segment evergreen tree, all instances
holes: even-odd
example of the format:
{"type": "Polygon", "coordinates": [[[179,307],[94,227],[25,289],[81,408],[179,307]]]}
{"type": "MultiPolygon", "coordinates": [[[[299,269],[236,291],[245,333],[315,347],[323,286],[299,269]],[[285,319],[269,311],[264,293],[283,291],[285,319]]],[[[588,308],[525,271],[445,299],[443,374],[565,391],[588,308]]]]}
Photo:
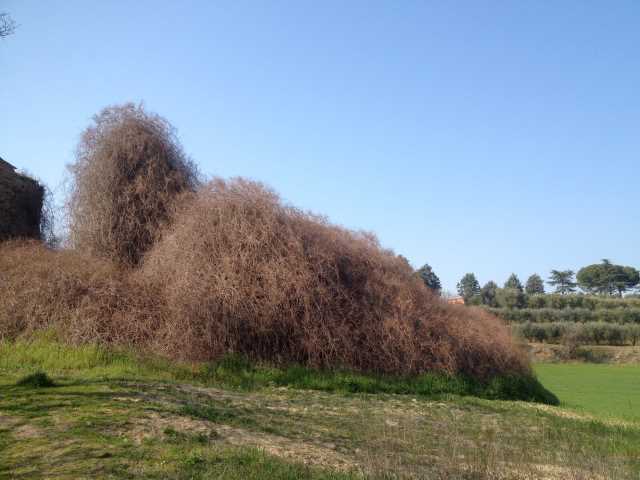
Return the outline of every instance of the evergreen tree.
{"type": "Polygon", "coordinates": [[[439,294],[441,289],[441,283],[438,277],[433,271],[430,265],[426,264],[416,272],[423,281],[428,288],[439,294]]]}
{"type": "Polygon", "coordinates": [[[545,294],[543,279],[537,274],[532,274],[527,280],[525,289],[526,293],[530,295],[541,294],[545,294]]]}
{"type": "Polygon", "coordinates": [[[575,273],[571,270],[560,271],[558,270],[552,270],[550,276],[549,280],[547,282],[551,285],[555,287],[555,292],[563,295],[575,292],[576,283],[573,279],[575,273]]]}
{"type": "Polygon", "coordinates": [[[577,279],[580,288],[589,293],[608,295],[618,294],[620,296],[628,290],[636,286],[640,281],[640,273],[635,268],[627,266],[616,265],[607,259],[603,259],[600,264],[595,264],[584,267],[578,272],[577,279]]]}
{"type": "Polygon", "coordinates": [[[522,284],[519,279],[515,273],[512,273],[505,283],[504,286],[505,289],[515,289],[521,292],[524,290],[522,284]]]}
{"type": "Polygon", "coordinates": [[[465,304],[472,303],[474,300],[479,298],[480,292],[480,287],[479,283],[477,279],[473,273],[466,273],[462,278],[457,284],[457,288],[458,294],[464,298],[465,304]]]}

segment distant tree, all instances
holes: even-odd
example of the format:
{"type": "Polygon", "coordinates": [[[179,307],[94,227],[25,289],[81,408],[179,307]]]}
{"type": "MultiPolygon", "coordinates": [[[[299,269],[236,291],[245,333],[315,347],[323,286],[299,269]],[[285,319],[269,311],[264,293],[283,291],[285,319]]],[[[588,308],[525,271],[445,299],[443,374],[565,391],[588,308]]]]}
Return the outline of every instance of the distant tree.
{"type": "Polygon", "coordinates": [[[523,291],[517,288],[503,288],[497,290],[496,297],[497,303],[499,306],[511,309],[519,308],[523,308],[526,304],[526,297],[523,291]]]}
{"type": "Polygon", "coordinates": [[[519,279],[515,273],[512,273],[505,283],[504,286],[505,289],[515,289],[520,291],[521,292],[523,291],[523,287],[522,284],[519,279]]]}
{"type": "Polygon", "coordinates": [[[640,272],[632,267],[613,264],[609,259],[604,259],[598,264],[594,264],[581,268],[577,275],[578,284],[585,292],[604,295],[612,295],[617,294],[621,296],[628,290],[633,289],[640,281],[640,272]]]}
{"type": "Polygon", "coordinates": [[[624,276],[616,285],[620,296],[628,290],[631,290],[640,285],[640,271],[639,271],[633,267],[628,266],[624,266],[623,269],[624,276]]]}
{"type": "Polygon", "coordinates": [[[526,293],[530,295],[541,294],[545,294],[543,279],[537,274],[532,274],[527,280],[525,288],[526,293]]]}
{"type": "Polygon", "coordinates": [[[16,27],[15,23],[8,13],[0,13],[0,38],[9,36],[14,33],[16,27]]]}
{"type": "Polygon", "coordinates": [[[433,271],[429,264],[425,264],[416,272],[423,281],[428,288],[439,294],[441,287],[441,283],[438,277],[433,271]]]}
{"type": "Polygon", "coordinates": [[[477,279],[473,273],[466,273],[462,278],[457,285],[457,290],[460,296],[464,297],[465,304],[473,303],[479,299],[480,291],[480,287],[479,283],[477,279]]]}
{"type": "Polygon", "coordinates": [[[571,270],[560,271],[558,270],[552,270],[550,274],[550,278],[546,282],[555,287],[555,292],[563,295],[571,293],[575,291],[576,284],[573,279],[575,273],[571,270]]]}
{"type": "Polygon", "coordinates": [[[614,265],[607,259],[603,259],[601,263],[589,265],[584,267],[579,270],[576,278],[581,289],[588,293],[604,295],[611,295],[614,291],[614,265]]]}
{"type": "Polygon", "coordinates": [[[481,289],[480,293],[482,304],[492,307],[498,307],[497,298],[498,285],[493,281],[488,281],[481,289]]]}

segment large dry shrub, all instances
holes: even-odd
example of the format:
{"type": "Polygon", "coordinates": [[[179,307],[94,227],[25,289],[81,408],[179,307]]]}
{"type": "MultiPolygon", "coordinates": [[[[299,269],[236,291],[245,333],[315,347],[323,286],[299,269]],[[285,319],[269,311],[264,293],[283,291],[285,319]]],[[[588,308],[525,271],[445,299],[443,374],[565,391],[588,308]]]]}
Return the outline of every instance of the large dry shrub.
{"type": "Polygon", "coordinates": [[[74,251],[55,251],[36,241],[8,241],[0,243],[0,338],[13,338],[47,329],[56,331],[69,342],[99,342],[143,346],[152,346],[161,317],[161,304],[156,293],[147,286],[135,282],[124,272],[109,262],[91,257],[74,251]]]}
{"type": "Polygon", "coordinates": [[[166,222],[171,205],[181,193],[192,190],[198,181],[195,167],[186,157],[170,124],[160,116],[146,112],[142,106],[127,104],[107,108],[93,118],[93,123],[83,134],[77,151],[75,163],[69,166],[72,177],[72,186],[68,205],[70,242],[75,249],[114,260],[123,265],[135,266],[154,241],[159,228],[166,222]]]}
{"type": "Polygon", "coordinates": [[[234,352],[269,361],[300,362],[310,366],[331,367],[342,366],[361,370],[409,374],[433,370],[468,374],[483,378],[496,373],[523,372],[528,368],[522,353],[514,344],[506,327],[494,317],[477,310],[450,307],[433,295],[414,274],[406,262],[380,247],[374,235],[354,232],[330,224],[324,219],[282,204],[277,195],[260,184],[237,179],[227,182],[218,179],[203,187],[175,211],[174,220],[161,239],[149,252],[137,276],[162,291],[167,310],[166,320],[157,333],[166,355],[194,359],[215,359],[226,353],[234,352]]]}

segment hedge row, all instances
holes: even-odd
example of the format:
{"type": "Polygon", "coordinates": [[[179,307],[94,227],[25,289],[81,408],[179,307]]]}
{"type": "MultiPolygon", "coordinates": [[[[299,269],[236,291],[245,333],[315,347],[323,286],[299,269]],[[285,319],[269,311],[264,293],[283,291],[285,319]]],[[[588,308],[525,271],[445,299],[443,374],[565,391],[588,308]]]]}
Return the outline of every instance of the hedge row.
{"type": "Polygon", "coordinates": [[[535,323],[527,322],[520,324],[516,324],[512,327],[515,334],[529,341],[552,343],[565,343],[607,345],[636,345],[640,343],[640,324],[621,324],[597,322],[578,323],[574,322],[563,322],[535,323]]]}
{"type": "Polygon", "coordinates": [[[557,309],[578,308],[591,310],[604,309],[627,309],[640,308],[640,298],[617,298],[589,295],[578,294],[570,295],[549,294],[545,295],[528,295],[526,298],[526,308],[539,309],[546,308],[557,309]]]}
{"type": "Polygon", "coordinates": [[[508,322],[516,323],[531,322],[537,323],[556,322],[598,322],[622,324],[640,324],[640,308],[632,307],[634,308],[600,309],[592,310],[585,308],[566,308],[562,309],[544,308],[535,309],[535,308],[514,309],[502,308],[488,308],[489,311],[508,322]]]}

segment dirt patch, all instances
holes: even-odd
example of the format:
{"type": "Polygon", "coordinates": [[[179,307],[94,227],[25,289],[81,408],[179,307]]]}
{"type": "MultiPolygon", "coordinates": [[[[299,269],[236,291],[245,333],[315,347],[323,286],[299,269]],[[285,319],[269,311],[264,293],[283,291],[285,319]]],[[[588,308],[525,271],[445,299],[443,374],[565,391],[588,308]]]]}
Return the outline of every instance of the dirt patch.
{"type": "Polygon", "coordinates": [[[160,415],[156,413],[152,413],[146,417],[138,419],[134,422],[134,426],[126,434],[136,443],[141,443],[147,439],[164,437],[168,429],[181,433],[194,435],[203,434],[217,441],[225,442],[235,446],[247,446],[259,448],[268,453],[288,460],[346,471],[356,469],[357,465],[349,458],[330,448],[302,442],[275,435],[251,431],[225,425],[216,424],[212,422],[174,415],[160,415]]]}
{"type": "Polygon", "coordinates": [[[40,437],[44,435],[44,431],[41,429],[32,425],[25,424],[20,426],[13,430],[13,434],[14,438],[22,440],[26,440],[40,437]]]}
{"type": "Polygon", "coordinates": [[[606,480],[606,476],[587,470],[548,464],[539,464],[517,465],[504,464],[504,473],[500,474],[496,474],[496,479],[510,479],[515,477],[519,479],[524,480],[606,480]]]}
{"type": "Polygon", "coordinates": [[[298,441],[294,441],[284,437],[261,433],[225,426],[219,426],[218,430],[225,441],[237,446],[255,446],[273,455],[286,459],[292,459],[307,464],[311,464],[346,471],[356,469],[358,465],[347,457],[334,450],[334,445],[327,445],[323,447],[298,441]]]}
{"type": "Polygon", "coordinates": [[[21,419],[17,417],[14,417],[0,413],[0,429],[4,429],[11,428],[20,423],[21,423],[21,419]]]}

